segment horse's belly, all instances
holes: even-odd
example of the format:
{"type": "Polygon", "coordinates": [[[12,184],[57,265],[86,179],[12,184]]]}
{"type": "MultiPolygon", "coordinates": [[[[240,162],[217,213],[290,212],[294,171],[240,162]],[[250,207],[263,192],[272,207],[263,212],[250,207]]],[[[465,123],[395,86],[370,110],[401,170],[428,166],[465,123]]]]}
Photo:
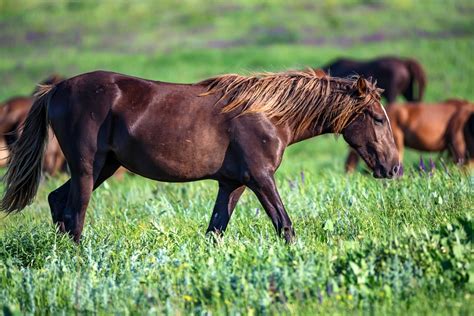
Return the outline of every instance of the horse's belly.
{"type": "Polygon", "coordinates": [[[223,163],[226,149],[228,145],[224,139],[219,139],[214,135],[202,134],[186,135],[178,137],[156,133],[148,138],[142,135],[138,138],[133,135],[129,135],[121,140],[114,149],[115,154],[120,162],[128,169],[135,173],[153,179],[161,181],[181,182],[209,178],[218,172],[223,163]]]}
{"type": "Polygon", "coordinates": [[[433,152],[440,151],[444,150],[446,145],[445,140],[444,134],[442,131],[435,129],[426,128],[422,129],[418,129],[414,131],[410,131],[406,133],[405,138],[405,145],[411,148],[422,151],[429,151],[433,152]]]}
{"type": "Polygon", "coordinates": [[[133,172],[146,177],[160,181],[179,182],[191,181],[200,179],[209,178],[213,175],[218,172],[222,164],[223,159],[216,159],[216,156],[211,159],[206,159],[194,157],[188,157],[164,154],[149,155],[143,152],[140,159],[136,159],[121,155],[118,159],[125,167],[133,172]]]}

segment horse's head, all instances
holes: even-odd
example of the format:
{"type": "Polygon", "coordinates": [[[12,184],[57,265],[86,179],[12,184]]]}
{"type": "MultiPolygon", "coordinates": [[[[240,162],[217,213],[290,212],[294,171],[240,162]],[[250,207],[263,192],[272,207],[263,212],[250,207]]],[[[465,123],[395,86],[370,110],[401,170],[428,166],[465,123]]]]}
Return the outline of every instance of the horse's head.
{"type": "Polygon", "coordinates": [[[375,87],[371,87],[369,82],[360,76],[353,88],[354,97],[359,98],[367,104],[361,112],[346,126],[342,132],[344,138],[357,152],[364,160],[373,171],[374,177],[381,178],[392,178],[398,174],[400,164],[397,148],[395,144],[390,124],[389,119],[380,101],[380,95],[374,92],[375,87]]]}

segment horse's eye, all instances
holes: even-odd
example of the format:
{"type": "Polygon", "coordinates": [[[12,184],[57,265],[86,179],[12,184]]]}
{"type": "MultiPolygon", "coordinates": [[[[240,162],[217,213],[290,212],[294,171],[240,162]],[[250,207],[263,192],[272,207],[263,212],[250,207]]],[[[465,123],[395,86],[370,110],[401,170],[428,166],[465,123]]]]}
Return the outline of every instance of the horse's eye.
{"type": "Polygon", "coordinates": [[[374,117],[374,121],[376,125],[383,126],[384,121],[383,119],[374,117]]]}

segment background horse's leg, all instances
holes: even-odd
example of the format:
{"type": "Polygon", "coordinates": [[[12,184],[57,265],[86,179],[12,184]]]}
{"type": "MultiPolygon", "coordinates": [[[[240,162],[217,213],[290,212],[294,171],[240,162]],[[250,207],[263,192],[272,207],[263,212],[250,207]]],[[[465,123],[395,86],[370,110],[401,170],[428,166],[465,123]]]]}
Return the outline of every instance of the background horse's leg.
{"type": "Polygon", "coordinates": [[[53,174],[56,174],[57,172],[61,172],[62,167],[64,164],[65,160],[63,155],[62,152],[57,152],[55,156],[55,162],[53,170],[53,174]]]}
{"type": "Polygon", "coordinates": [[[5,138],[6,137],[0,136],[0,167],[4,167],[8,165],[8,162],[9,152],[5,138]]]}
{"type": "Polygon", "coordinates": [[[396,125],[397,124],[392,124],[392,130],[395,144],[397,148],[399,155],[399,161],[401,165],[403,163],[404,147],[404,137],[403,130],[396,125]]]}
{"type": "Polygon", "coordinates": [[[253,176],[253,181],[247,186],[254,192],[270,218],[279,236],[281,236],[283,230],[283,236],[289,244],[294,238],[294,230],[290,219],[284,207],[278,192],[273,175],[262,175],[257,177],[253,176]]]}
{"type": "Polygon", "coordinates": [[[393,104],[396,100],[399,93],[395,82],[390,82],[390,83],[382,94],[383,98],[384,96],[387,102],[386,106],[393,104]]]}
{"type": "Polygon", "coordinates": [[[237,202],[244,191],[246,186],[239,186],[239,184],[223,182],[219,182],[219,189],[216,201],[211,218],[207,231],[207,233],[212,232],[219,234],[224,232],[229,222],[229,221],[237,202]]]}
{"type": "Polygon", "coordinates": [[[454,163],[461,165],[465,164],[467,155],[466,150],[466,143],[462,131],[456,131],[458,132],[451,134],[453,135],[449,135],[448,143],[448,147],[453,159],[454,163]]]}
{"type": "Polygon", "coordinates": [[[351,148],[349,154],[346,159],[345,168],[345,170],[348,174],[349,173],[353,172],[356,168],[360,159],[359,156],[355,150],[351,148]]]}

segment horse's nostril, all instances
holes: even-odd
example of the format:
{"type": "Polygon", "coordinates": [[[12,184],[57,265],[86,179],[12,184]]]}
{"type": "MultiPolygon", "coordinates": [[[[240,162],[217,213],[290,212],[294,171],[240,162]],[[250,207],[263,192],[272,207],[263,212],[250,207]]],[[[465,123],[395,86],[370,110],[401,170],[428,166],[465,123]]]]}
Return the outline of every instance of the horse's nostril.
{"type": "Polygon", "coordinates": [[[397,175],[399,171],[399,165],[395,165],[392,169],[392,173],[393,175],[397,175]]]}

